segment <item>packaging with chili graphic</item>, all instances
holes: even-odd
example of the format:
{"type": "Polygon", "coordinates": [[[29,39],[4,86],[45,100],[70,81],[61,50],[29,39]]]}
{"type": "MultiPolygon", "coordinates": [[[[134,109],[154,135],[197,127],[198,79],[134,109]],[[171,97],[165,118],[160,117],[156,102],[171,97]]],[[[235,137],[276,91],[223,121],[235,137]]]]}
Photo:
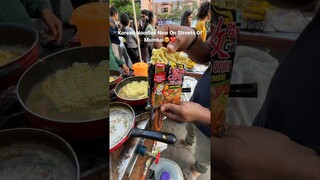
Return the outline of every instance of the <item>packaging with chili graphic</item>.
{"type": "Polygon", "coordinates": [[[212,33],[210,39],[211,51],[210,49],[211,71],[211,134],[216,137],[222,137],[224,132],[223,131],[224,127],[223,125],[226,118],[226,114],[228,102],[228,97],[233,66],[236,50],[237,45],[237,41],[240,30],[241,15],[239,10],[235,9],[225,9],[215,6],[214,1],[211,1],[211,8],[212,12],[211,19],[211,31],[212,33]]]}
{"type": "Polygon", "coordinates": [[[169,103],[179,104],[181,100],[183,80],[185,72],[185,65],[174,63],[168,62],[167,64],[161,63],[150,64],[148,69],[149,85],[149,99],[149,104],[154,108],[159,108],[162,104],[169,103]]]}

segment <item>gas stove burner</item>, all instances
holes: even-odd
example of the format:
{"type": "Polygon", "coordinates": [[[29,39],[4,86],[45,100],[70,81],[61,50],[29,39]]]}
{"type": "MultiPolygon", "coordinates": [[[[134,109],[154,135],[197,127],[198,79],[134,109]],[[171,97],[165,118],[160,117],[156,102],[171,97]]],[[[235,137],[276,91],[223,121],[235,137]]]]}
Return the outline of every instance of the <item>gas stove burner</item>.
{"type": "Polygon", "coordinates": [[[108,157],[109,148],[108,145],[108,141],[107,137],[103,138],[99,138],[82,140],[73,140],[68,141],[77,154],[80,166],[81,177],[85,177],[98,171],[102,170],[107,169],[109,160],[108,157]]]}
{"type": "MultiPolygon", "coordinates": [[[[68,141],[71,146],[74,150],[78,157],[80,168],[81,177],[83,178],[93,174],[99,171],[108,169],[108,154],[109,150],[107,138],[84,140],[72,141],[68,141]]],[[[12,87],[0,92],[0,130],[8,129],[13,128],[27,127],[34,128],[27,120],[25,116],[23,108],[18,99],[17,96],[15,87],[12,87]]]]}
{"type": "Polygon", "coordinates": [[[0,98],[0,113],[7,115],[12,114],[18,111],[22,111],[22,108],[17,98],[16,94],[10,93],[11,94],[2,95],[0,98]]]}

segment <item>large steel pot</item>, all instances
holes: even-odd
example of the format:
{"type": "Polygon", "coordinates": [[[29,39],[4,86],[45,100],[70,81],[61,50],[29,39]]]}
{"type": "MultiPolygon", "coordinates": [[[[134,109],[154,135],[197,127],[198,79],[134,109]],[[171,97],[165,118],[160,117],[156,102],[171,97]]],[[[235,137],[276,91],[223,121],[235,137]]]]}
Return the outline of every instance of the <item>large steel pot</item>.
{"type": "Polygon", "coordinates": [[[37,31],[33,27],[22,24],[8,23],[0,23],[0,50],[6,50],[14,52],[20,55],[9,62],[0,66],[0,90],[4,89],[8,87],[16,84],[23,73],[33,64],[37,61],[39,52],[38,46],[39,38],[37,31]]]}
{"type": "MultiPolygon", "coordinates": [[[[27,107],[26,101],[33,87],[44,80],[48,76],[56,72],[57,70],[64,69],[71,66],[75,62],[88,62],[89,64],[97,64],[103,60],[108,60],[109,52],[107,47],[97,46],[95,47],[78,47],[65,50],[55,53],[46,57],[32,66],[26,71],[18,82],[17,91],[17,95],[20,102],[25,110],[28,120],[36,127],[51,131],[65,138],[70,139],[88,138],[105,137],[108,133],[108,123],[109,117],[104,117],[99,119],[85,120],[76,120],[70,121],[62,119],[55,119],[43,116],[38,113],[34,112],[27,107]]],[[[108,93],[109,89],[106,81],[106,93],[108,93]]]]}
{"type": "Polygon", "coordinates": [[[80,171],[78,159],[72,147],[64,140],[60,137],[52,133],[38,129],[26,128],[18,128],[14,129],[4,130],[0,131],[0,179],[23,179],[27,180],[44,179],[78,180],[80,179],[80,171]]]}

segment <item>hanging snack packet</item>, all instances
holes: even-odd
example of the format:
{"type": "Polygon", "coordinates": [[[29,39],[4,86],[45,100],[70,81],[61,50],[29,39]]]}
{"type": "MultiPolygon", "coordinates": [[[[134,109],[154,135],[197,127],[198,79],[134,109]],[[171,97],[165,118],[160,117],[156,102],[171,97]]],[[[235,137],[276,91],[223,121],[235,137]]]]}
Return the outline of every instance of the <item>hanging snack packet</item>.
{"type": "Polygon", "coordinates": [[[189,60],[184,54],[179,52],[173,53],[168,53],[166,48],[163,47],[159,49],[153,49],[152,53],[151,62],[148,67],[149,87],[149,103],[153,108],[159,108],[162,104],[169,103],[179,104],[181,100],[183,80],[185,72],[185,65],[189,60]]]}
{"type": "Polygon", "coordinates": [[[237,44],[237,40],[239,33],[240,29],[240,25],[241,19],[239,10],[233,9],[223,9],[216,6],[212,0],[211,7],[212,12],[211,23],[211,29],[212,33],[210,38],[211,49],[210,53],[211,65],[211,132],[213,136],[218,137],[222,137],[225,132],[224,122],[226,118],[226,112],[228,101],[228,97],[230,86],[231,77],[233,65],[234,62],[237,44]]]}

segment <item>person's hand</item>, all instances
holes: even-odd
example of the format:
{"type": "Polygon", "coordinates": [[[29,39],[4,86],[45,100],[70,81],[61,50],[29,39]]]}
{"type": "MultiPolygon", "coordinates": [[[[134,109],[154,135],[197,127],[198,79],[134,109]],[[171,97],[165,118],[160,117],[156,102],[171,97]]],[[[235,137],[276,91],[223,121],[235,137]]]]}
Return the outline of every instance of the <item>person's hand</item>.
{"type": "Polygon", "coordinates": [[[129,75],[129,71],[130,71],[126,64],[122,64],[122,68],[124,69],[125,73],[125,75],[129,75]]]}
{"type": "Polygon", "coordinates": [[[171,103],[163,104],[160,108],[160,113],[172,120],[175,121],[182,123],[183,122],[199,122],[205,124],[209,124],[210,122],[210,110],[198,104],[193,102],[181,102],[179,105],[175,104],[169,104],[171,103]]]}
{"type": "Polygon", "coordinates": [[[211,137],[211,156],[213,164],[213,175],[214,179],[237,179],[241,180],[272,179],[314,179],[311,177],[315,177],[319,178],[320,158],[317,156],[315,151],[300,145],[292,141],[286,136],[277,132],[266,129],[254,127],[242,127],[232,126],[226,136],[222,138],[217,138],[211,137]],[[318,171],[318,175],[314,174],[318,171]]]}
{"type": "Polygon", "coordinates": [[[53,40],[58,44],[60,44],[62,38],[63,32],[62,22],[48,9],[45,9],[41,11],[41,16],[42,20],[46,23],[49,28],[50,32],[51,35],[53,40]]]}
{"type": "Polygon", "coordinates": [[[207,64],[210,60],[210,44],[208,40],[205,44],[201,38],[197,38],[195,30],[189,27],[185,26],[180,26],[171,24],[167,24],[160,27],[159,28],[156,33],[155,38],[163,39],[166,37],[171,37],[170,32],[176,33],[175,39],[174,42],[170,41],[169,43],[161,42],[155,42],[154,44],[156,48],[166,47],[169,52],[173,53],[178,51],[183,51],[187,53],[190,59],[199,64],[207,64]],[[167,34],[169,35],[162,34],[165,32],[169,33],[167,34]],[[188,47],[192,44],[190,48],[188,47]],[[186,49],[189,48],[188,50],[186,49]]]}
{"type": "MultiPolygon", "coordinates": [[[[180,35],[175,36],[175,41],[173,42],[170,41],[168,44],[164,42],[158,42],[154,43],[155,47],[158,48],[164,47],[166,46],[169,52],[184,51],[185,51],[196,37],[196,35],[181,35],[182,33],[179,34],[180,35]]],[[[156,38],[163,39],[166,37],[172,37],[169,32],[173,32],[177,34],[179,33],[177,31],[190,33],[195,33],[195,32],[192,28],[185,26],[180,26],[172,24],[166,24],[162,26],[157,30],[155,37],[156,38]],[[159,33],[159,31],[163,33],[167,31],[168,35],[166,35],[159,33]]]]}

